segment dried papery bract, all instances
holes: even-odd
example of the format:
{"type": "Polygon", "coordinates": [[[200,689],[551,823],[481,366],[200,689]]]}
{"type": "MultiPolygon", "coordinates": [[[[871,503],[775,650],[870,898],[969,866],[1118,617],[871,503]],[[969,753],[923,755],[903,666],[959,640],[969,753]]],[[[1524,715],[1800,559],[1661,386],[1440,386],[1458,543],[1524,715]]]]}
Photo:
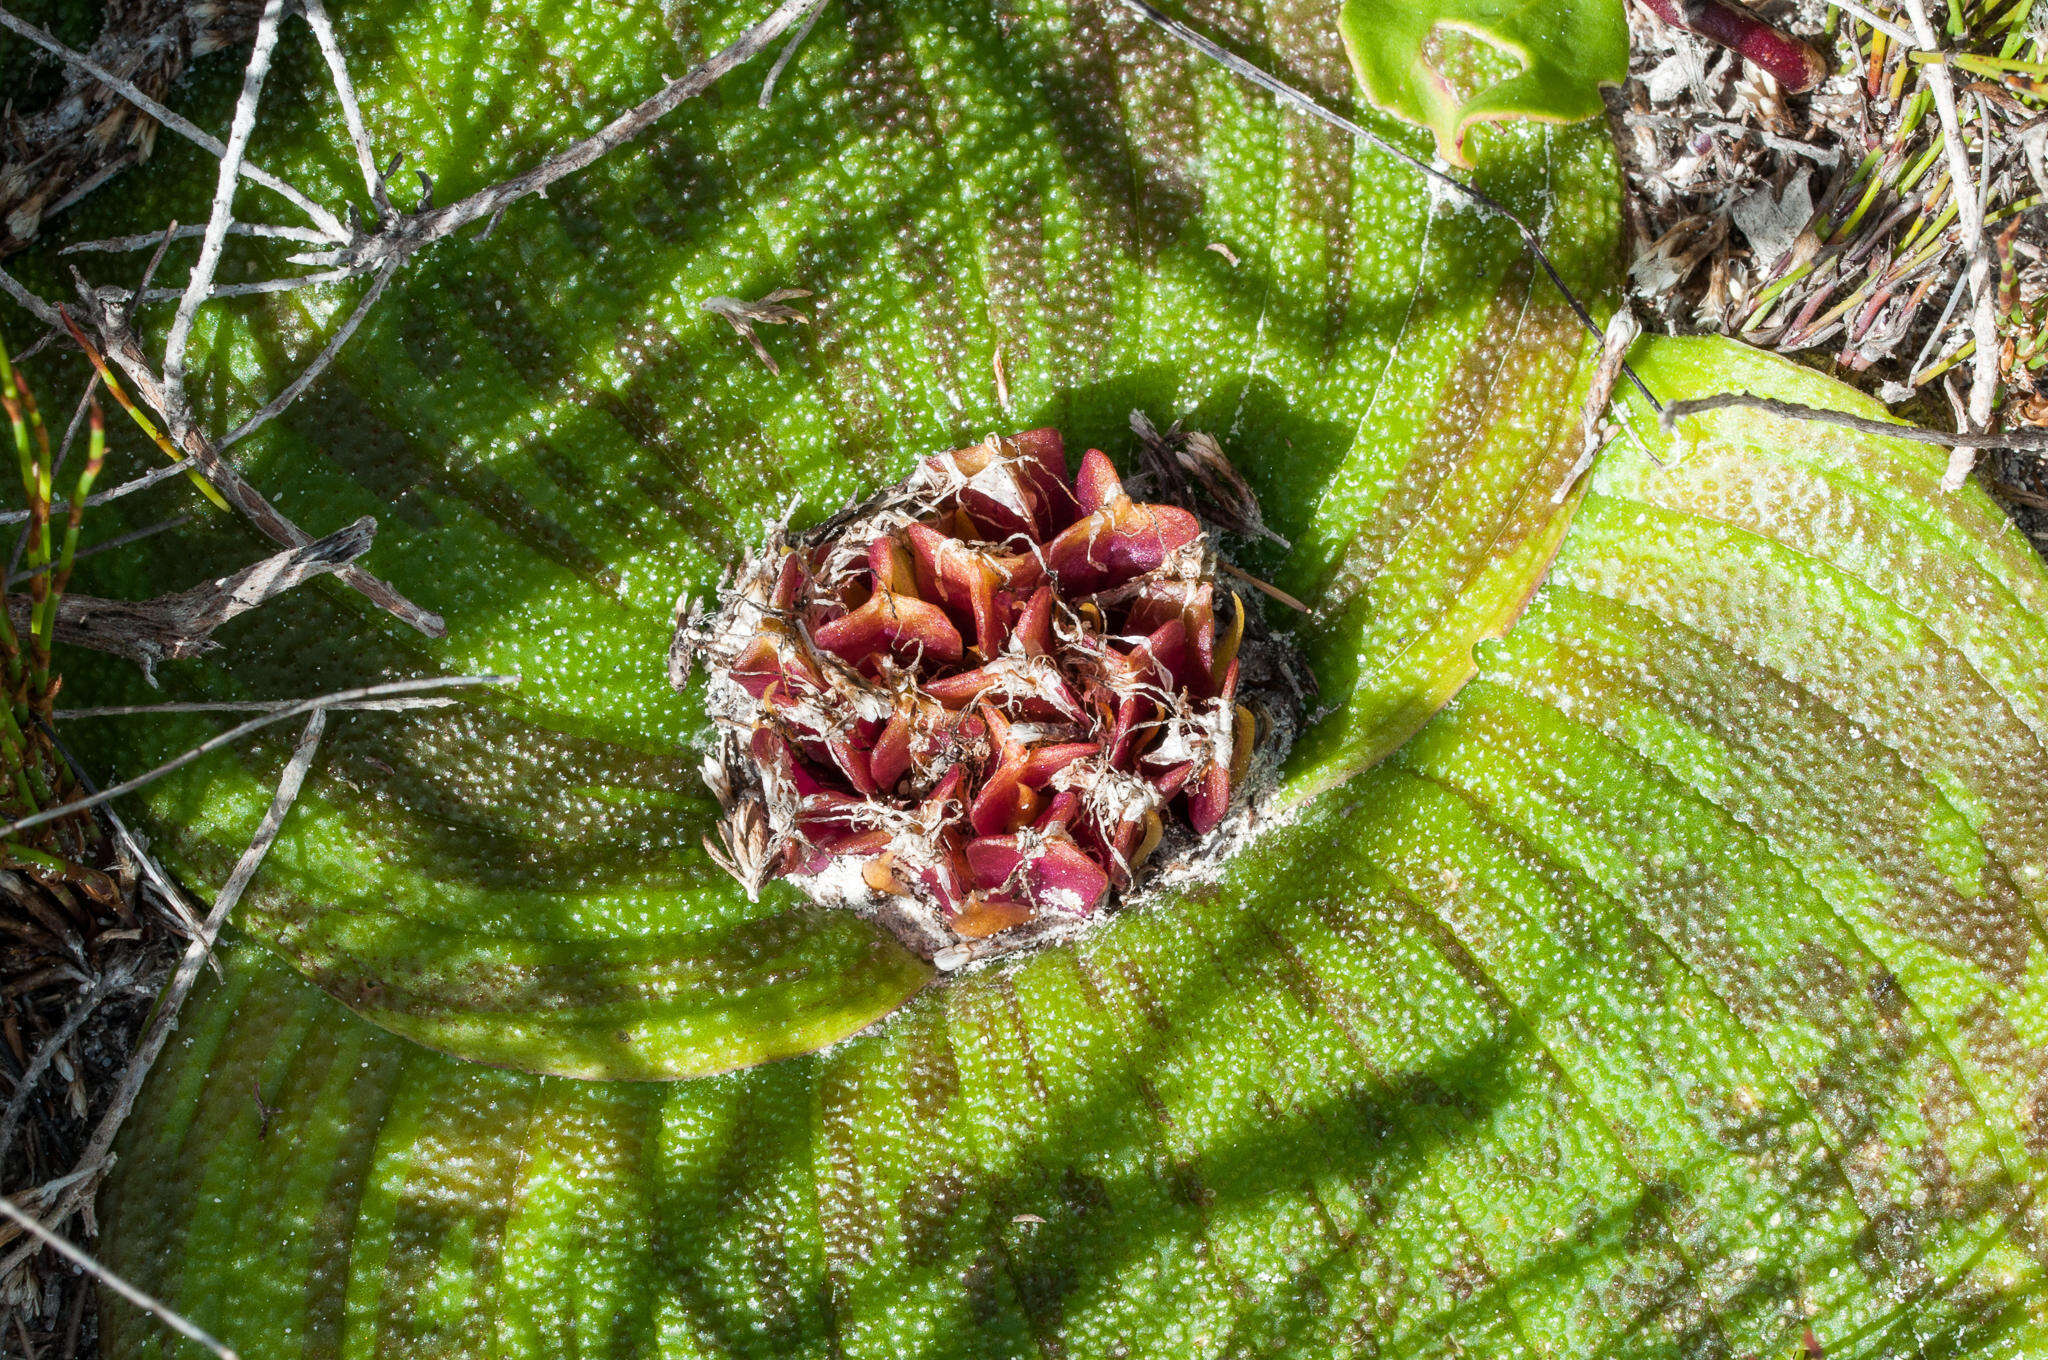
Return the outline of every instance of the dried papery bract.
{"type": "Polygon", "coordinates": [[[719,742],[704,775],[725,816],[707,851],[754,895],[770,878],[789,878],[820,902],[870,914],[943,968],[1076,934],[1134,890],[1204,873],[1242,839],[1300,718],[1301,670],[1242,596],[1218,581],[1214,533],[1187,508],[1133,500],[1106,455],[1091,449],[1071,473],[1060,434],[1044,428],[926,458],[908,479],[794,537],[780,524],[730,575],[715,611],[681,617],[670,674],[681,685],[691,658],[705,662],[719,742]]]}

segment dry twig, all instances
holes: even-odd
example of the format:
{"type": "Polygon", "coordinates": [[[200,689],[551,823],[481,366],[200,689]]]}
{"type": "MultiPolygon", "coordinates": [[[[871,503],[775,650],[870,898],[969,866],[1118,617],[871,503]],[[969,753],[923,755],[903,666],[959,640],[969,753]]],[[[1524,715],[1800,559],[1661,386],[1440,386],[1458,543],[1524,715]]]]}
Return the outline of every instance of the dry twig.
{"type": "MultiPolygon", "coordinates": [[[[315,538],[283,515],[220,456],[219,448],[203,434],[179,397],[175,398],[152,367],[135,336],[104,294],[87,292],[83,299],[94,311],[93,321],[105,347],[105,355],[130,378],[144,402],[164,416],[171,444],[182,449],[212,485],[261,532],[286,547],[303,548],[313,543],[315,538]]],[[[385,582],[351,563],[338,569],[336,577],[421,632],[434,638],[445,634],[445,624],[439,615],[420,608],[385,582]]],[[[99,353],[73,323],[73,336],[97,360],[99,353]]]]}
{"type": "MultiPolygon", "coordinates": [[[[204,224],[195,226],[174,226],[170,231],[141,233],[120,237],[95,239],[68,244],[56,251],[60,257],[86,253],[122,253],[154,248],[165,242],[203,237],[208,229],[204,224]]],[[[324,234],[307,228],[237,222],[229,223],[227,235],[260,239],[278,239],[317,245],[332,244],[324,234]]]]}
{"type": "MultiPolygon", "coordinates": [[[[284,550],[223,578],[145,601],[112,600],[66,592],[57,603],[56,635],[59,640],[137,662],[150,677],[159,661],[188,659],[219,647],[209,636],[223,624],[316,576],[338,571],[367,551],[374,539],[376,520],[366,516],[345,528],[302,547],[284,550]]],[[[30,601],[15,595],[7,601],[19,627],[26,618],[30,601]]]]}
{"type": "Polygon", "coordinates": [[[786,305],[789,301],[813,296],[807,289],[782,288],[772,291],[756,302],[723,295],[704,298],[699,309],[724,319],[752,348],[755,354],[772,374],[779,376],[779,367],[754,328],[760,324],[808,324],[810,318],[786,305]]]}
{"type": "Polygon", "coordinates": [[[1603,339],[1601,352],[1581,405],[1580,418],[1581,453],[1553,494],[1552,505],[1561,505],[1581,479],[1591,469],[1607,439],[1606,417],[1625,356],[1641,331],[1640,323],[1631,310],[1624,305],[1611,317],[1603,339]]]}
{"type": "MultiPolygon", "coordinates": [[[[158,123],[217,156],[224,156],[225,148],[219,140],[156,100],[130,81],[120,77],[90,57],[66,46],[37,26],[22,19],[0,5],[0,26],[31,42],[107,87],[158,123]]],[[[309,217],[332,241],[347,241],[349,234],[338,218],[286,182],[256,166],[244,163],[239,172],[251,181],[280,194],[309,217]]]]}
{"type": "MultiPolygon", "coordinates": [[[[405,259],[470,222],[494,218],[512,203],[538,192],[639,136],[654,122],[766,48],[797,21],[814,16],[824,0],[787,0],[738,39],[645,101],[531,170],[447,206],[405,214],[384,211],[381,180],[328,16],[316,3],[305,12],[325,55],[368,186],[383,216],[375,230],[349,236],[324,209],[314,219],[334,240],[347,240],[324,273],[252,284],[216,285],[212,278],[226,240],[235,230],[231,209],[236,182],[244,176],[268,183],[248,170],[244,156],[285,0],[267,0],[227,143],[219,143],[187,124],[179,129],[221,157],[222,164],[199,260],[182,291],[160,371],[144,354],[124,309],[151,295],[80,287],[86,321],[97,333],[98,347],[84,338],[69,318],[0,271],[0,288],[49,325],[68,324],[89,353],[101,352],[131,380],[139,397],[163,419],[168,438],[225,498],[264,534],[286,547],[301,548],[313,542],[220,457],[221,450],[258,428],[305,392],[351,337],[405,259]],[[347,320],[302,372],[222,442],[210,440],[190,412],[182,384],[183,350],[199,305],[244,290],[266,291],[334,281],[363,272],[374,273],[373,283],[347,320]]],[[[412,603],[384,582],[350,563],[337,573],[346,584],[430,637],[446,631],[440,617],[412,603]]],[[[88,73],[102,74],[96,64],[0,9],[7,25],[88,73]]],[[[139,90],[110,85],[157,117],[169,115],[139,90]]]]}
{"type": "Polygon", "coordinates": [[[245,69],[244,81],[220,160],[214,198],[198,260],[191,270],[165,344],[162,368],[164,385],[182,405],[185,349],[199,306],[210,297],[215,273],[224,247],[241,166],[253,132],[262,90],[269,71],[284,10],[284,0],[266,0],[245,69]]]}
{"type": "Polygon", "coordinates": [[[353,310],[319,353],[290,383],[220,441],[222,450],[230,447],[281,413],[302,395],[330,364],[359,327],[397,272],[398,262],[392,262],[379,271],[353,310]]]}
{"type": "MultiPolygon", "coordinates": [[[[111,805],[103,805],[98,812],[111,829],[122,854],[138,876],[154,890],[182,934],[189,938],[200,930],[200,918],[184,892],[175,884],[111,805]]],[[[39,725],[64,762],[71,775],[88,794],[97,794],[98,788],[83,764],[48,724],[39,721],[39,725]]],[[[8,1269],[0,1267],[0,1280],[5,1278],[8,1269]]]]}
{"type": "MultiPolygon", "coordinates": [[[[1145,0],[1119,0],[1127,9],[1182,43],[1264,89],[1284,103],[1343,132],[1355,140],[1397,160],[1481,210],[1510,224],[1589,334],[1597,340],[1604,334],[1588,309],[1565,282],[1544,247],[1540,235],[1516,213],[1484,191],[1407,152],[1385,138],[1322,104],[1310,95],[1169,16],[1145,0]]],[[[1660,403],[1628,364],[1622,370],[1653,409],[1661,409],[1660,403]]]]}
{"type": "Polygon", "coordinates": [[[516,675],[482,675],[478,676],[446,676],[392,682],[336,692],[311,699],[296,701],[214,736],[149,771],[80,800],[0,826],[0,839],[27,829],[102,804],[143,787],[209,753],[284,719],[339,704],[438,689],[517,684],[516,675]]]}
{"type": "Polygon", "coordinates": [[[824,9],[824,0],[820,1],[811,11],[787,42],[765,78],[756,106],[765,110],[769,105],[774,91],[783,73],[812,31],[824,9]]]}
{"type": "Polygon", "coordinates": [[[1745,392],[1723,394],[1672,402],[1660,414],[1660,425],[1669,432],[1679,419],[1729,408],[1754,409],[1778,417],[1836,425],[1865,434],[1948,448],[1973,450],[2002,449],[2048,454],[2048,430],[1976,431],[1950,432],[1852,415],[1844,412],[1756,396],[1745,392]]]}
{"type": "Polygon", "coordinates": [[[328,708],[320,707],[312,711],[282,774],[272,802],[251,840],[217,897],[205,924],[208,948],[251,881],[282,826],[285,817],[296,800],[316,754],[328,720],[328,708]]]}
{"type": "Polygon", "coordinates": [[[168,1306],[138,1288],[23,1211],[11,1200],[0,1196],[0,1212],[42,1245],[52,1249],[124,1299],[163,1321],[175,1331],[209,1348],[221,1360],[238,1360],[236,1352],[168,1306]]]}
{"type": "Polygon", "coordinates": [[[380,219],[385,221],[394,214],[387,195],[384,177],[376,162],[358,100],[330,17],[322,0],[299,0],[299,10],[314,35],[328,69],[367,191],[380,219]]]}
{"type": "MultiPolygon", "coordinates": [[[[1998,381],[1998,340],[1993,261],[1984,234],[1983,184],[1972,171],[1958,116],[1952,80],[1946,63],[1930,63],[1923,72],[1940,120],[1960,232],[1960,245],[1965,255],[1972,305],[1971,322],[1976,348],[1968,410],[1968,427],[1979,432],[1988,428],[1998,381]]],[[[1936,34],[1927,14],[1925,0],[1904,0],[1922,50],[1939,51],[1936,34]]],[[[1956,489],[1967,474],[1971,459],[1965,455],[1959,465],[1954,459],[1943,483],[1946,489],[1956,489]]]]}

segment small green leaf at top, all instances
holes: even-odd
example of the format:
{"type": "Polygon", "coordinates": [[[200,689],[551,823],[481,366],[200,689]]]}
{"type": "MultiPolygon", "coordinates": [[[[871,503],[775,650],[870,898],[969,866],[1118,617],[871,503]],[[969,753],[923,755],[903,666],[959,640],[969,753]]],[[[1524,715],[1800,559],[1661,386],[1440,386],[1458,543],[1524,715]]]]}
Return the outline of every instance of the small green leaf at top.
{"type": "Polygon", "coordinates": [[[1570,123],[1600,114],[1599,86],[1620,82],[1626,74],[1629,45],[1626,20],[1620,0],[1423,0],[1346,0],[1339,22],[1345,45],[1370,102],[1381,110],[1432,130],[1441,161],[1468,167],[1465,141],[1472,123],[1517,118],[1570,123]]]}

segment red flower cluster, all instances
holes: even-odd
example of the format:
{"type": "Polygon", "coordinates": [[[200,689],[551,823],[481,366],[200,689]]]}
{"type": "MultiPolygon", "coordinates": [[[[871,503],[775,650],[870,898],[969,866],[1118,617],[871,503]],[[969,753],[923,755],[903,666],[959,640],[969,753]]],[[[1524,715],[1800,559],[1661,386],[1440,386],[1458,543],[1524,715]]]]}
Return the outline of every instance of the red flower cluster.
{"type": "Polygon", "coordinates": [[[729,697],[721,716],[757,767],[775,836],[759,875],[804,877],[859,906],[894,898],[957,939],[977,939],[1057,913],[1073,921],[1096,912],[1132,880],[1176,824],[1201,837],[1221,822],[1251,754],[1253,718],[1236,700],[1245,607],[1232,593],[1228,626],[1219,629],[1212,554],[1195,516],[1177,507],[1133,502],[1104,454],[1090,449],[1071,479],[1060,434],[1041,429],[928,458],[909,481],[794,543],[776,543],[741,576],[718,633],[729,697]]]}

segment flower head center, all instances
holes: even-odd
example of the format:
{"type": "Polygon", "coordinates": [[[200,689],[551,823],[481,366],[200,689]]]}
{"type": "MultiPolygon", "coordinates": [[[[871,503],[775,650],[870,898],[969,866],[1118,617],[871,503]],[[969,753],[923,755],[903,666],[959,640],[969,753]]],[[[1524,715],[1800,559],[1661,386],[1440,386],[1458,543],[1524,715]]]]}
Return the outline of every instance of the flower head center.
{"type": "Polygon", "coordinates": [[[1185,507],[1134,500],[1104,453],[1090,449],[1071,473],[1059,432],[1036,430],[926,458],[907,480],[795,537],[779,528],[733,572],[716,612],[684,621],[678,644],[708,661],[710,707],[722,734],[705,776],[727,809],[722,845],[709,848],[753,892],[769,878],[791,878],[818,900],[874,914],[927,956],[949,966],[1075,932],[1145,881],[1163,849],[1190,866],[1238,808],[1262,745],[1266,768],[1276,764],[1271,697],[1246,693],[1247,659],[1264,686],[1277,667],[1248,653],[1246,601],[1217,582],[1214,535],[1185,507]]]}

